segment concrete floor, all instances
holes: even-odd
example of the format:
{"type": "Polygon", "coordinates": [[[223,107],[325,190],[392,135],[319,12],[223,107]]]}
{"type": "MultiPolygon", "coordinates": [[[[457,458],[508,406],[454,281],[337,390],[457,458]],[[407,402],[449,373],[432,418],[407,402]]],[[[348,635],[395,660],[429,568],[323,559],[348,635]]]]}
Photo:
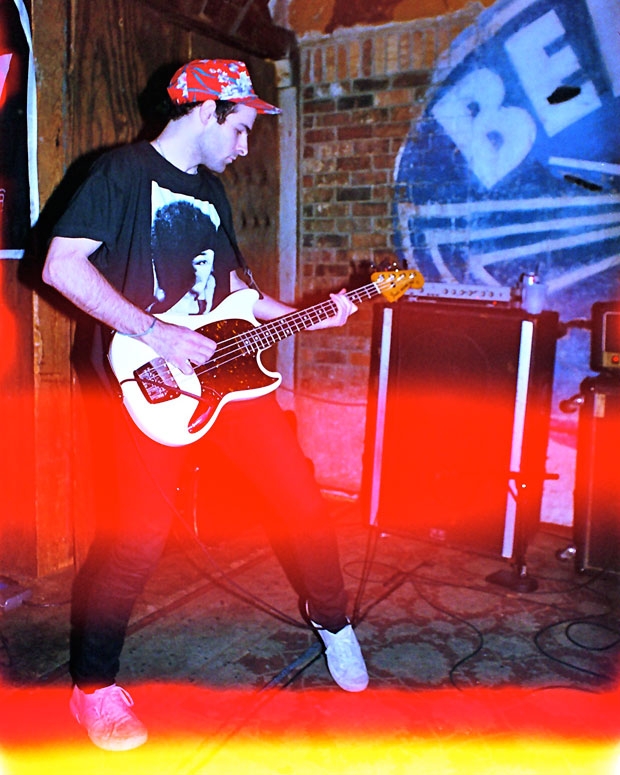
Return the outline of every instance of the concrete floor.
{"type": "Polygon", "coordinates": [[[73,573],[66,571],[31,583],[32,597],[18,608],[0,613],[0,775],[31,773],[241,773],[374,773],[542,773],[620,775],[620,641],[618,576],[577,575],[571,562],[557,557],[570,541],[560,528],[541,527],[528,546],[528,574],[537,581],[537,590],[522,593],[488,582],[488,575],[511,566],[507,560],[474,550],[370,531],[354,501],[331,501],[357,633],[367,660],[371,681],[368,691],[353,695],[339,690],[330,680],[317,638],[302,625],[295,597],[262,530],[246,524],[205,536],[206,552],[181,533],[176,535],[134,612],[118,681],[132,692],[138,714],[149,726],[150,740],[143,748],[121,755],[95,749],[68,713],[68,602],[73,573]]]}

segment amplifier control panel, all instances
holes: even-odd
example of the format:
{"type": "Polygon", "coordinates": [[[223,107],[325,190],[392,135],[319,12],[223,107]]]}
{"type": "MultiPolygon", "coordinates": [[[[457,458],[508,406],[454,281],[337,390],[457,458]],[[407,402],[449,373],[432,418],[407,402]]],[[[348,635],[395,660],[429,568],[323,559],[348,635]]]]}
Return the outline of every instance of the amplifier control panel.
{"type": "Polygon", "coordinates": [[[509,305],[516,301],[514,288],[502,286],[489,286],[473,284],[449,283],[435,283],[427,282],[421,289],[411,289],[405,292],[405,297],[409,299],[419,299],[476,302],[491,304],[509,305]]]}

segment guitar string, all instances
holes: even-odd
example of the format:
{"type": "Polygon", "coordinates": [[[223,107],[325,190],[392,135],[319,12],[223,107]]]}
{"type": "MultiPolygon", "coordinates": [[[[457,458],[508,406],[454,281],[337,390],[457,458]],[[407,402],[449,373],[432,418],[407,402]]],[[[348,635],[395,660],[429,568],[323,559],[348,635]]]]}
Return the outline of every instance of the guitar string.
{"type": "MultiPolygon", "coordinates": [[[[281,341],[290,331],[299,325],[298,331],[305,328],[303,321],[319,322],[322,318],[320,312],[328,310],[336,312],[335,302],[327,301],[301,311],[297,311],[277,320],[262,325],[261,329],[267,328],[276,332],[276,338],[272,341],[268,334],[257,335],[255,327],[218,343],[214,356],[206,363],[195,368],[193,374],[174,377],[176,386],[166,385],[171,389],[180,390],[182,394],[191,397],[200,398],[184,390],[183,386],[192,382],[195,377],[211,373],[241,357],[245,357],[263,349],[266,349],[277,341],[281,341]]],[[[372,283],[364,288],[348,293],[347,296],[353,300],[362,300],[364,296],[370,298],[380,292],[378,288],[378,283],[372,283]]],[[[151,380],[143,376],[141,378],[145,384],[157,385],[161,386],[160,380],[151,380]]]]}
{"type": "MultiPolygon", "coordinates": [[[[289,335],[291,329],[295,333],[305,329],[308,320],[313,324],[327,318],[320,315],[328,310],[334,312],[338,309],[333,301],[326,301],[304,310],[298,311],[273,321],[263,324],[258,329],[254,327],[219,343],[212,359],[196,368],[193,375],[184,375],[176,379],[179,388],[185,383],[192,381],[193,377],[208,374],[232,362],[237,359],[265,349],[289,335]],[[271,338],[265,331],[267,329],[274,332],[275,338],[271,338]],[[297,331],[293,330],[298,326],[297,331]]],[[[390,280],[378,280],[362,288],[346,293],[347,297],[354,301],[362,301],[373,297],[394,283],[390,280]]],[[[326,317],[332,316],[328,313],[326,317]]]]}
{"type": "MultiPolygon", "coordinates": [[[[234,357],[250,354],[254,351],[251,347],[259,345],[258,349],[262,349],[282,340],[282,334],[287,335],[289,331],[296,329],[299,331],[304,330],[308,321],[311,325],[331,316],[330,312],[337,312],[336,304],[330,300],[304,310],[295,312],[273,321],[264,324],[258,329],[254,327],[218,344],[215,358],[197,368],[196,373],[201,374],[217,367],[216,363],[219,357],[227,357],[227,348],[232,351],[234,357]],[[243,348],[243,352],[238,351],[243,348]]],[[[360,291],[353,291],[346,295],[353,300],[361,300],[361,296],[356,298],[360,291]]]]}
{"type": "MultiPolygon", "coordinates": [[[[156,367],[140,375],[139,380],[145,386],[170,389],[181,395],[201,401],[201,396],[184,389],[184,386],[193,387],[192,383],[195,377],[213,372],[239,358],[258,353],[290,335],[294,320],[298,332],[306,327],[309,318],[313,323],[322,320],[320,313],[326,310],[336,311],[335,303],[330,300],[250,329],[218,343],[214,356],[207,363],[197,366],[191,375],[174,376],[166,363],[168,374],[164,374],[156,367]],[[257,332],[269,329],[277,334],[275,339],[257,332]],[[175,383],[167,381],[167,377],[175,383]],[[313,321],[312,315],[316,316],[313,321]]],[[[389,287],[396,287],[393,277],[380,276],[377,280],[361,288],[347,293],[347,297],[355,301],[362,301],[385,291],[389,287]]],[[[409,270],[408,284],[413,285],[417,274],[414,270],[409,270]]],[[[402,273],[399,278],[400,284],[406,278],[402,273]]]]}

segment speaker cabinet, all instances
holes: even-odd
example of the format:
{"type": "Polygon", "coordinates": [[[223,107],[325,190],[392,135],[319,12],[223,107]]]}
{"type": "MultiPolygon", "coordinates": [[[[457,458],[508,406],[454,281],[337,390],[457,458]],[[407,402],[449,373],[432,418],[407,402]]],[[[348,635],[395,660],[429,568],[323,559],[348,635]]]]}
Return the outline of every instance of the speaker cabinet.
{"type": "Polygon", "coordinates": [[[620,475],[618,466],[617,451],[620,440],[620,375],[602,375],[584,380],[581,386],[582,403],[579,418],[575,485],[574,534],[576,549],[576,565],[579,571],[588,571],[620,573],[620,475]]]}
{"type": "Polygon", "coordinates": [[[370,523],[387,532],[400,532],[507,557],[512,557],[517,528],[522,536],[538,527],[545,471],[558,318],[552,311],[533,316],[515,309],[421,301],[402,301],[392,305],[375,305],[362,491],[370,523]]]}

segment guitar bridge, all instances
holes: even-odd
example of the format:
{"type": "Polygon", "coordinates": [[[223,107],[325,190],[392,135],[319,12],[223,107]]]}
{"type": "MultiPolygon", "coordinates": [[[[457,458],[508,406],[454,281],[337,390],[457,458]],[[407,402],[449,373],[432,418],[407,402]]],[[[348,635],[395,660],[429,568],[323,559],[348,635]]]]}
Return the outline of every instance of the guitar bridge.
{"type": "Polygon", "coordinates": [[[154,404],[171,400],[181,395],[181,391],[164,358],[157,357],[134,371],[134,375],[139,386],[144,396],[149,403],[154,404]]]}

